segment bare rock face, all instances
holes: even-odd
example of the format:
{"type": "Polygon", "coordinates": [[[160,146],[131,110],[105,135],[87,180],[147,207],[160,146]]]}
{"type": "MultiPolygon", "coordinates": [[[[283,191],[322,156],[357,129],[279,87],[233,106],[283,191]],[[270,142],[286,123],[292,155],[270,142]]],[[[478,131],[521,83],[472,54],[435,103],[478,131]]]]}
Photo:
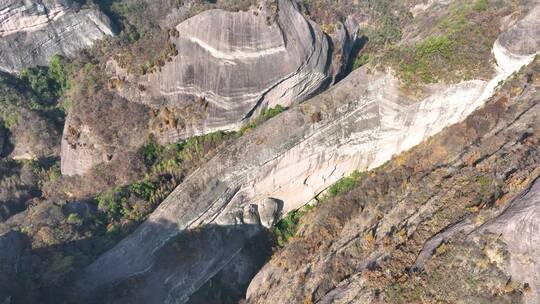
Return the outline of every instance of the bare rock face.
{"type": "Polygon", "coordinates": [[[539,238],[540,226],[539,216],[540,214],[540,180],[537,180],[514,200],[506,211],[498,217],[485,225],[475,233],[493,233],[501,236],[510,255],[508,259],[499,261],[515,282],[523,282],[529,284],[530,292],[525,294],[525,303],[538,303],[540,299],[540,242],[539,238]]]}
{"type": "Polygon", "coordinates": [[[539,287],[538,247],[539,173],[540,154],[537,147],[540,136],[540,106],[537,95],[540,90],[540,83],[532,81],[529,76],[539,77],[540,63],[538,59],[509,82],[483,107],[474,112],[462,122],[447,128],[426,142],[395,158],[386,165],[360,178],[355,189],[318,206],[304,218],[297,234],[285,248],[276,254],[253,279],[247,293],[247,303],[432,303],[442,299],[450,303],[538,303],[539,287]]]}
{"type": "Polygon", "coordinates": [[[76,10],[74,2],[70,0],[55,0],[37,1],[8,0],[0,2],[0,70],[11,72],[17,72],[28,66],[47,65],[51,57],[55,55],[63,55],[67,56],[74,55],[80,50],[91,45],[95,41],[114,34],[112,24],[106,16],[96,9],[84,9],[76,10]]]}
{"type": "Polygon", "coordinates": [[[206,11],[179,24],[176,28],[178,35],[171,39],[179,54],[161,68],[160,72],[149,74],[138,86],[146,88],[143,92],[134,89],[129,100],[138,99],[142,102],[149,103],[174,109],[176,123],[171,127],[160,130],[156,135],[164,141],[172,141],[218,130],[236,130],[248,119],[262,108],[278,105],[287,106],[304,100],[328,86],[332,79],[330,66],[331,52],[328,39],[319,27],[300,13],[291,0],[278,0],[277,4],[263,3],[259,8],[248,11],[232,12],[221,10],[206,11]]]}
{"type": "MultiPolygon", "coordinates": [[[[346,63],[347,57],[343,55],[349,52],[354,38],[354,22],[350,20],[338,30],[335,45],[339,60],[333,61],[329,40],[319,27],[298,11],[292,0],[280,0],[273,4],[263,2],[259,8],[248,11],[232,12],[221,10],[206,11],[179,24],[171,37],[171,41],[175,46],[178,54],[157,71],[149,72],[146,76],[136,77],[127,73],[113,60],[108,63],[107,70],[111,77],[125,84],[117,92],[131,102],[138,102],[155,109],[149,129],[160,142],[173,142],[193,136],[220,130],[237,130],[252,117],[256,117],[262,109],[279,105],[286,106],[303,101],[329,86],[346,63]]],[[[75,132],[81,140],[74,140],[70,134],[73,130],[68,119],[63,139],[72,138],[62,144],[62,172],[67,175],[84,174],[94,165],[104,162],[104,144],[94,140],[95,134],[88,125],[80,128],[75,132]]]]}
{"type": "MultiPolygon", "coordinates": [[[[282,214],[298,208],[329,186],[356,169],[362,171],[379,166],[396,154],[414,146],[448,126],[463,120],[493,94],[496,84],[532,60],[534,56],[529,53],[513,54],[498,41],[493,48],[499,67],[498,73],[492,81],[472,80],[442,88],[435,94],[415,103],[400,95],[397,80],[389,75],[377,72],[371,74],[362,69],[356,71],[327,92],[289,110],[276,117],[225,149],[185,180],[135,232],[102,256],[87,269],[83,285],[92,290],[111,283],[123,281],[137,274],[146,273],[152,278],[152,265],[156,262],[154,252],[169,240],[183,231],[206,225],[233,225],[253,223],[252,214],[271,197],[283,201],[282,214]]],[[[202,264],[198,276],[181,276],[170,290],[178,298],[183,298],[213,276],[202,264]]],[[[231,259],[234,255],[226,256],[220,255],[219,259],[231,259]]]]}

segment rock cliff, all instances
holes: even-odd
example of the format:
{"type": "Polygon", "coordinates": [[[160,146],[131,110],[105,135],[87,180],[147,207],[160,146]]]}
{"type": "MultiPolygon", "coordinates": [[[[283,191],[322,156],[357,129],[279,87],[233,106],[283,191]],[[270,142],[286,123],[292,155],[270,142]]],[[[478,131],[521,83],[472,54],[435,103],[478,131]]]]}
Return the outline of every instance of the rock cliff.
{"type": "MultiPolygon", "coordinates": [[[[520,53],[512,53],[507,46],[507,37],[516,37],[537,27],[537,18],[524,18],[505,32],[495,44],[493,51],[498,64],[497,73],[491,81],[474,80],[447,86],[436,93],[416,103],[399,93],[397,80],[391,76],[380,72],[368,73],[363,69],[356,71],[327,92],[287,111],[225,149],[185,180],[134,233],[101,257],[86,270],[85,284],[89,289],[124,280],[139,274],[148,273],[150,278],[155,260],[154,252],[169,240],[183,231],[210,224],[231,225],[245,223],[246,210],[255,209],[269,198],[283,203],[282,214],[298,208],[339,179],[355,170],[364,171],[379,166],[396,154],[414,146],[448,126],[464,119],[492,95],[497,84],[531,61],[534,56],[529,49],[520,49],[520,53]]],[[[197,276],[184,276],[169,291],[179,299],[184,299],[211,277],[213,273],[206,273],[202,264],[197,276]]],[[[220,257],[224,261],[233,256],[220,257]]],[[[538,14],[535,9],[529,14],[538,14]]]]}
{"type": "Polygon", "coordinates": [[[152,96],[158,97],[157,104],[177,110],[176,127],[163,130],[163,134],[156,134],[165,141],[172,141],[218,130],[236,130],[255,113],[259,112],[261,108],[278,105],[288,106],[295,102],[303,101],[328,86],[332,77],[330,69],[331,51],[328,38],[317,25],[302,15],[290,0],[280,0],[277,4],[264,3],[258,8],[243,12],[229,12],[222,10],[213,10],[202,13],[183,22],[176,27],[179,37],[172,37],[171,41],[178,51],[178,55],[162,67],[160,72],[149,74],[145,82],[138,84],[148,88],[139,97],[145,101],[152,100],[152,96]]]}
{"type": "MultiPolygon", "coordinates": [[[[260,6],[247,11],[231,12],[223,10],[209,10],[180,23],[170,36],[170,43],[175,49],[162,66],[154,67],[141,76],[130,74],[114,60],[108,61],[107,70],[112,80],[117,84],[113,91],[121,95],[131,102],[141,103],[152,108],[154,114],[149,123],[152,134],[161,142],[170,142],[216,131],[234,131],[258,116],[262,109],[278,105],[287,106],[303,101],[327,88],[348,63],[348,54],[356,38],[356,29],[352,19],[341,25],[332,48],[329,37],[313,22],[301,13],[291,0],[281,0],[276,3],[264,0],[260,6]]],[[[84,174],[95,164],[103,162],[101,143],[93,142],[85,136],[78,142],[67,145],[65,141],[62,147],[62,172],[66,175],[84,174]],[[92,152],[75,147],[94,146],[92,152]]],[[[63,136],[68,137],[67,131],[78,128],[69,118],[63,136]]],[[[92,131],[80,129],[80,133],[92,135],[92,131]]]]}
{"type": "Polygon", "coordinates": [[[359,303],[420,303],[444,301],[454,303],[471,301],[475,303],[538,303],[538,262],[534,255],[537,250],[538,170],[540,156],[536,147],[540,132],[538,121],[540,110],[537,94],[540,89],[540,66],[538,60],[505,84],[484,107],[474,112],[463,122],[448,128],[428,141],[395,158],[386,165],[372,171],[360,179],[355,189],[319,206],[305,218],[295,238],[265,266],[252,282],[248,291],[247,303],[359,303]]]}
{"type": "Polygon", "coordinates": [[[79,51],[91,45],[95,41],[114,34],[113,27],[108,17],[95,8],[77,9],[74,1],[68,0],[27,1],[17,0],[5,0],[0,5],[0,69],[11,73],[17,72],[26,67],[40,65],[47,65],[52,56],[57,55],[74,56],[79,51]]]}

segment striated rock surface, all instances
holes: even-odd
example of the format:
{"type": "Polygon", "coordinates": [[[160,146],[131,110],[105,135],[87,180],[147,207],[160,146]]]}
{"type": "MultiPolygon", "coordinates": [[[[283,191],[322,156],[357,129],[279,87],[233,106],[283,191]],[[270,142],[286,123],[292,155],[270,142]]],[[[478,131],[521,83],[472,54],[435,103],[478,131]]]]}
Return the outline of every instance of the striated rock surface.
{"type": "MultiPolygon", "coordinates": [[[[328,87],[343,71],[349,60],[348,55],[356,38],[354,21],[350,18],[335,34],[334,51],[330,45],[330,40],[317,25],[299,12],[293,1],[280,0],[275,3],[262,1],[260,7],[245,11],[233,12],[222,10],[208,10],[177,25],[176,32],[171,34],[170,41],[178,54],[163,61],[163,67],[155,66],[146,75],[140,76],[131,75],[114,60],[107,62],[107,73],[116,84],[113,90],[131,102],[141,103],[154,109],[149,122],[150,130],[160,142],[173,142],[190,137],[220,130],[229,131],[238,129],[252,118],[257,117],[262,109],[278,105],[287,106],[303,101],[328,87]]],[[[81,140],[77,142],[72,140],[70,145],[64,144],[62,150],[62,172],[66,175],[84,174],[95,164],[103,163],[103,144],[92,140],[92,130],[80,129],[81,140]],[[93,150],[76,148],[84,146],[94,146],[93,150]]],[[[64,138],[70,137],[70,129],[65,127],[64,138]]],[[[68,120],[67,126],[73,123],[68,120]]]]}
{"type": "Polygon", "coordinates": [[[429,140],[360,178],[355,189],[321,205],[307,215],[295,238],[260,271],[249,286],[247,303],[421,303],[538,303],[538,223],[540,156],[537,146],[540,136],[540,104],[537,96],[540,89],[540,64],[537,60],[511,80],[482,108],[474,112],[463,122],[450,127],[429,140]]]}
{"type": "Polygon", "coordinates": [[[538,303],[540,300],[540,262],[539,258],[540,250],[540,242],[539,238],[540,222],[539,218],[540,212],[540,179],[537,179],[534,183],[513,200],[507,209],[498,217],[482,226],[476,233],[491,233],[502,236],[502,240],[506,245],[506,249],[509,253],[509,257],[502,266],[515,282],[523,282],[528,284],[530,288],[530,292],[525,294],[525,303],[538,303]]]}
{"type": "Polygon", "coordinates": [[[28,66],[47,65],[51,57],[55,55],[72,56],[82,49],[91,45],[95,41],[114,34],[113,27],[109,19],[97,9],[90,8],[86,9],[77,9],[75,2],[68,0],[53,0],[37,1],[7,0],[0,3],[0,70],[11,72],[17,72],[28,66]]]}
{"type": "MultiPolygon", "coordinates": [[[[283,201],[283,214],[300,207],[327,187],[356,169],[362,171],[382,165],[395,154],[410,148],[440,131],[445,127],[463,120],[490,97],[499,80],[504,79],[532,60],[533,56],[527,53],[513,54],[506,48],[504,39],[499,39],[494,45],[494,53],[499,66],[495,79],[489,82],[476,80],[453,85],[415,104],[399,94],[397,81],[392,76],[376,72],[370,75],[362,69],[356,71],[329,91],[281,114],[227,148],[189,177],[178,187],[134,233],[101,257],[87,269],[84,284],[90,289],[124,280],[137,274],[146,273],[151,277],[155,257],[154,252],[182,231],[208,224],[231,225],[251,222],[245,219],[246,206],[263,204],[269,197],[283,201]],[[168,225],[158,225],[164,222],[168,225]]],[[[209,279],[213,273],[206,272],[202,265],[198,277],[183,276],[169,291],[182,298],[209,279]]]]}
{"type": "Polygon", "coordinates": [[[143,102],[174,109],[176,123],[157,134],[163,141],[170,141],[219,130],[236,130],[248,119],[262,108],[278,105],[287,106],[304,100],[328,86],[332,80],[331,61],[331,52],[328,38],[316,24],[301,14],[291,0],[280,0],[275,4],[263,2],[260,7],[249,11],[231,12],[220,10],[206,11],[179,24],[176,28],[179,34],[171,39],[179,54],[162,67],[160,72],[150,74],[138,85],[147,88],[142,92],[136,90],[131,99],[138,99],[143,102]]]}

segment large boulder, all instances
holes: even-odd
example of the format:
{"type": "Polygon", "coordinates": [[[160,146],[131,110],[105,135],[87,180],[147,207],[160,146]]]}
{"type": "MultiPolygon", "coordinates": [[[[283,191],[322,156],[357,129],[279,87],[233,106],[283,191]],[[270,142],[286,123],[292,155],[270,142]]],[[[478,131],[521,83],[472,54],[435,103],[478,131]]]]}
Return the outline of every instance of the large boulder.
{"type": "Polygon", "coordinates": [[[178,54],[157,71],[149,73],[131,90],[126,90],[131,99],[161,107],[167,106],[176,123],[156,128],[156,136],[165,141],[172,141],[218,130],[235,130],[263,108],[278,105],[286,106],[305,100],[328,86],[332,81],[331,57],[332,53],[328,39],[319,26],[300,13],[291,0],[280,0],[275,3],[268,1],[248,11],[231,12],[223,10],[212,10],[204,12],[181,23],[176,28],[177,34],[172,34],[171,43],[175,45],[178,54]]]}
{"type": "Polygon", "coordinates": [[[91,8],[83,9],[77,9],[75,1],[67,0],[26,1],[21,0],[8,0],[0,2],[0,70],[11,72],[17,72],[28,66],[47,65],[52,56],[57,55],[73,56],[80,50],[89,46],[95,41],[114,34],[113,27],[108,17],[96,9],[91,8]]]}
{"type": "MultiPolygon", "coordinates": [[[[233,12],[222,10],[206,11],[179,24],[171,34],[170,43],[174,45],[178,54],[163,59],[162,67],[155,66],[145,75],[139,76],[129,73],[116,61],[112,59],[106,64],[110,89],[132,103],[142,104],[153,109],[149,122],[149,131],[161,142],[175,142],[182,139],[219,130],[229,131],[238,129],[265,108],[277,105],[287,106],[303,101],[329,86],[341,70],[343,56],[339,56],[339,62],[333,65],[329,39],[317,25],[302,14],[291,0],[280,0],[275,4],[266,3],[248,11],[233,12]]],[[[110,142],[99,142],[91,122],[86,121],[83,116],[78,126],[69,117],[66,125],[62,150],[62,173],[66,175],[84,174],[93,166],[106,161],[105,145],[112,147],[110,142]]],[[[355,35],[349,33],[346,26],[342,26],[337,44],[340,52],[347,52],[355,35]]],[[[349,21],[349,27],[354,28],[354,22],[349,21]]],[[[118,145],[117,149],[126,149],[118,145]]]]}

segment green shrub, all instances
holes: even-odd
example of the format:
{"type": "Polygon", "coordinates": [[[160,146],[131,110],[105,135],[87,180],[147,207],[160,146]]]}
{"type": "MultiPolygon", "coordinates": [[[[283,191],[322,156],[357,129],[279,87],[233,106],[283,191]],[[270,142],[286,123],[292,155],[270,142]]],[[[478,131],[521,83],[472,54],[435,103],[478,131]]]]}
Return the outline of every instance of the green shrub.
{"type": "Polygon", "coordinates": [[[474,6],[474,9],[477,11],[484,11],[488,9],[489,7],[489,1],[487,0],[477,0],[474,6]]]}
{"type": "Polygon", "coordinates": [[[358,68],[367,64],[371,64],[373,61],[373,55],[370,53],[362,53],[357,57],[356,57],[353,63],[353,70],[357,69],[358,68]]]}
{"type": "Polygon", "coordinates": [[[41,99],[45,99],[49,102],[53,101],[63,95],[71,86],[70,79],[65,65],[61,62],[61,58],[58,56],[54,56],[51,60],[49,67],[34,67],[21,70],[20,79],[27,83],[38,95],[41,99]]]}
{"type": "Polygon", "coordinates": [[[139,183],[135,183],[129,186],[129,188],[130,192],[147,201],[150,201],[153,196],[154,196],[156,191],[158,188],[158,183],[147,179],[145,179],[145,180],[139,183]]]}
{"type": "Polygon", "coordinates": [[[98,204],[99,210],[104,213],[111,222],[117,220],[118,220],[128,213],[124,206],[123,202],[125,202],[127,198],[128,193],[126,193],[125,189],[121,187],[117,187],[101,193],[96,199],[98,204]]]}
{"type": "Polygon", "coordinates": [[[71,225],[80,226],[83,224],[83,221],[78,214],[72,213],[70,214],[69,214],[66,220],[67,223],[71,225]]]}
{"type": "Polygon", "coordinates": [[[335,197],[340,194],[345,193],[353,189],[357,186],[359,181],[365,174],[355,171],[349,176],[341,179],[331,186],[328,189],[326,193],[322,198],[323,200],[326,199],[335,197]]]}
{"type": "Polygon", "coordinates": [[[411,45],[398,45],[391,48],[383,56],[382,60],[390,65],[397,73],[406,88],[416,89],[423,84],[437,83],[441,82],[452,83],[475,78],[482,78],[492,76],[493,70],[491,62],[491,49],[500,32],[500,28],[497,22],[493,21],[508,13],[511,9],[507,4],[500,2],[492,9],[488,0],[477,0],[473,1],[454,1],[442,16],[435,20],[421,19],[423,23],[430,23],[427,37],[422,40],[411,45]]]}
{"type": "Polygon", "coordinates": [[[430,36],[421,42],[409,47],[404,47],[399,50],[399,55],[402,59],[399,65],[399,70],[401,78],[407,83],[413,82],[419,78],[424,83],[432,83],[437,82],[439,70],[437,66],[441,62],[449,62],[458,58],[453,58],[454,50],[454,42],[447,36],[430,36]]]}
{"type": "Polygon", "coordinates": [[[284,247],[289,241],[296,233],[299,227],[300,222],[301,218],[313,207],[306,206],[300,209],[290,212],[273,227],[272,231],[275,238],[276,242],[279,247],[284,247]]]}
{"type": "Polygon", "coordinates": [[[158,159],[162,153],[164,149],[163,147],[156,142],[154,137],[152,135],[147,142],[143,147],[142,149],[142,153],[144,161],[148,164],[154,164],[158,159]]]}
{"type": "Polygon", "coordinates": [[[274,108],[270,108],[263,110],[261,114],[254,120],[241,128],[239,132],[238,131],[239,135],[242,135],[257,127],[266,121],[272,118],[285,111],[287,109],[280,105],[276,105],[274,108]]]}

